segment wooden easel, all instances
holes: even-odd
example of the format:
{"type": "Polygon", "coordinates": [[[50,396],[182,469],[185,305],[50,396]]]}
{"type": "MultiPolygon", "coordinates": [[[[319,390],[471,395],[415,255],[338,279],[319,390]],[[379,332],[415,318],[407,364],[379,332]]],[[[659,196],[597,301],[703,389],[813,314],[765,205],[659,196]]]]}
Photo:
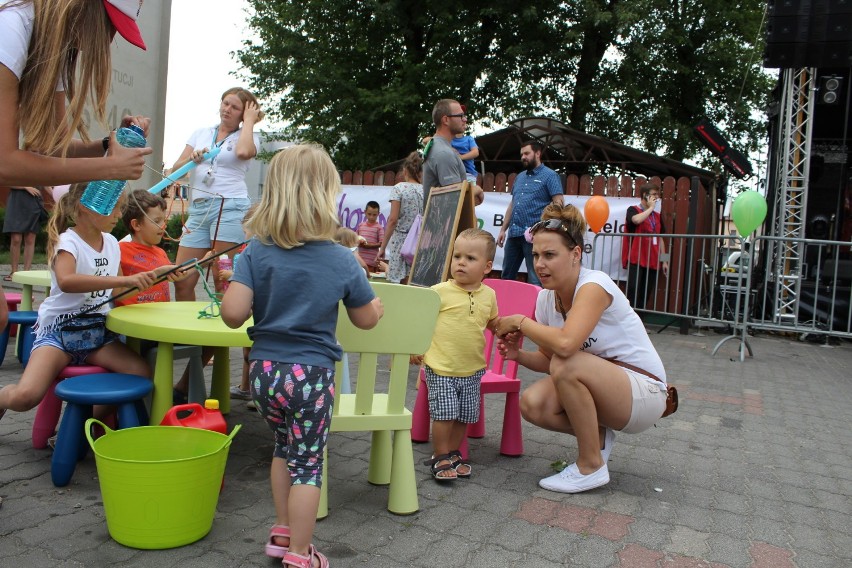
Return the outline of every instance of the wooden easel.
{"type": "Polygon", "coordinates": [[[421,223],[421,230],[416,253],[412,263],[409,283],[418,286],[431,286],[444,281],[449,277],[453,245],[456,237],[460,232],[477,226],[473,192],[473,187],[468,181],[443,187],[432,188],[421,223]]]}

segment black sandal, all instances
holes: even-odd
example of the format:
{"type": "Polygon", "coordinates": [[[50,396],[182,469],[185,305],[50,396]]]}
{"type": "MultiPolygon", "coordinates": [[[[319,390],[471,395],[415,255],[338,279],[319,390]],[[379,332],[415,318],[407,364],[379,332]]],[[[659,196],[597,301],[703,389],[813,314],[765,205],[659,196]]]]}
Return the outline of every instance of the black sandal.
{"type": "Polygon", "coordinates": [[[425,461],[424,465],[430,465],[430,470],[434,479],[442,482],[455,480],[458,476],[450,454],[442,454],[425,461]],[[457,475],[450,476],[440,475],[441,473],[452,470],[457,475]],[[442,465],[438,465],[440,462],[448,462],[442,465]]]}
{"type": "Polygon", "coordinates": [[[472,473],[472,465],[468,461],[464,459],[460,451],[458,450],[453,450],[448,455],[453,465],[453,468],[456,469],[457,477],[460,478],[470,478],[472,473]],[[459,466],[465,466],[469,469],[465,475],[458,471],[459,466]]]}

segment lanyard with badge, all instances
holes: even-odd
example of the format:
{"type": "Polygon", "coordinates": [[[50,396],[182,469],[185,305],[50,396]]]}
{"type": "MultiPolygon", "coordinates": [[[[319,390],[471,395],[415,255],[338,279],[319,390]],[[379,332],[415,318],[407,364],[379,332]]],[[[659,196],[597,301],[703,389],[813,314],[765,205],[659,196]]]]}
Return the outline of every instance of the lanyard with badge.
{"type": "MultiPolygon", "coordinates": [[[[656,233],[655,211],[653,209],[648,219],[650,223],[652,231],[650,232],[655,233],[656,233]]],[[[652,238],[652,246],[656,246],[657,244],[657,237],[655,236],[653,237],[652,238]]]]}
{"type": "MultiPolygon", "coordinates": [[[[219,154],[218,152],[213,158],[210,167],[202,181],[208,187],[212,185],[216,172],[216,167],[219,154]]],[[[213,133],[213,138],[211,142],[211,148],[219,148],[235,134],[239,129],[232,132],[221,141],[216,144],[216,138],[218,137],[219,127],[217,126],[213,133]]],[[[232,151],[233,147],[230,141],[226,150],[228,151],[232,151]]]]}

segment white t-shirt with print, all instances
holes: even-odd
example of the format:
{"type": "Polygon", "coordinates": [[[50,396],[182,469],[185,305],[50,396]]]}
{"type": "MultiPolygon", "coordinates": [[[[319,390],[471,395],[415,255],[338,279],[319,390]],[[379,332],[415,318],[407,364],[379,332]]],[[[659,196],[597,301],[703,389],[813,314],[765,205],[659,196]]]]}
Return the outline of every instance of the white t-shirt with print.
{"type": "MultiPolygon", "coordinates": [[[[243,129],[231,133],[222,141],[220,153],[212,160],[206,160],[190,171],[190,184],[192,188],[192,199],[202,199],[215,197],[205,192],[221,195],[226,198],[248,198],[248,190],[245,178],[252,160],[240,160],[236,154],[236,145],[243,129]],[[202,182],[209,171],[213,172],[212,184],[208,185],[202,182]]],[[[215,140],[217,136],[217,126],[200,129],[194,132],[187,142],[194,150],[211,149],[216,145],[215,140]]],[[[259,136],[254,132],[253,139],[256,149],[260,148],[259,136]]]]}
{"type": "MultiPolygon", "coordinates": [[[[87,244],[72,228],[67,230],[60,235],[56,251],[64,251],[73,255],[76,261],[76,274],[107,276],[117,276],[120,265],[120,249],[117,240],[110,234],[102,232],[103,242],[101,250],[96,250],[87,244]]],[[[55,273],[51,272],[51,292],[38,309],[38,325],[39,333],[52,329],[59,316],[76,314],[111,297],[112,289],[101,290],[83,293],[72,293],[60,291],[55,273]]],[[[110,308],[109,303],[105,304],[93,312],[107,314],[110,308]]]]}
{"type": "MultiPolygon", "coordinates": [[[[649,337],[640,318],[631,307],[628,300],[611,278],[604,272],[581,268],[577,285],[575,289],[575,298],[581,287],[586,285],[597,284],[612,298],[611,304],[605,310],[596,326],[585,340],[581,350],[606,359],[616,359],[648,372],[665,381],[667,380],[664,366],[649,337]]],[[[536,307],[536,320],[548,326],[562,328],[565,323],[555,304],[555,292],[551,290],[541,290],[538,295],[536,307]]]]}

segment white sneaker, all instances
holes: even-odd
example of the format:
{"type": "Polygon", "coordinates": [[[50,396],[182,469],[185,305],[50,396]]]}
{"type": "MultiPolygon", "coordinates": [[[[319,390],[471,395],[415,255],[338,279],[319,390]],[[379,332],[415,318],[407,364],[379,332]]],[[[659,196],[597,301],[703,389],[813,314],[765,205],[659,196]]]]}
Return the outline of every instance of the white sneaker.
{"type": "Polygon", "coordinates": [[[593,489],[608,484],[610,479],[606,463],[599,469],[591,474],[585,475],[580,473],[575,462],[559,473],[541,480],[538,485],[545,489],[557,492],[568,493],[578,493],[593,489]]]}
{"type": "Polygon", "coordinates": [[[601,451],[601,453],[604,463],[607,464],[612,450],[615,437],[615,431],[610,428],[606,428],[605,432],[604,443],[604,447],[601,451]]]}

